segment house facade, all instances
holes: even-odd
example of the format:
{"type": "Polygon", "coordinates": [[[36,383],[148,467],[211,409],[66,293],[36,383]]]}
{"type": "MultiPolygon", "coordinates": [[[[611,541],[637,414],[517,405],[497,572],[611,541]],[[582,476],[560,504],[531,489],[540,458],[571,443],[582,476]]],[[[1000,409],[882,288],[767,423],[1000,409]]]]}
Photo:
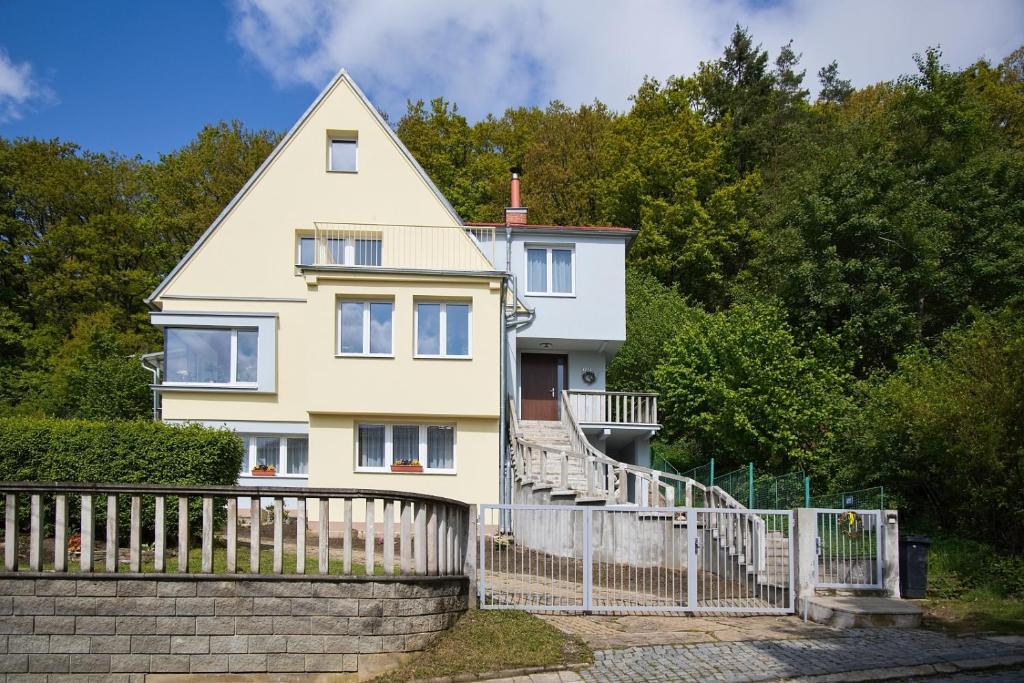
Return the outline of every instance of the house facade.
{"type": "Polygon", "coordinates": [[[595,444],[642,463],[634,444],[642,444],[651,426],[626,440],[597,405],[604,389],[606,364],[624,340],[624,258],[633,231],[622,228],[531,226],[518,202],[518,178],[513,181],[513,199],[504,223],[466,226],[351,78],[343,71],[335,77],[196,244],[148,298],[152,323],[164,332],[164,350],[156,360],[160,419],[170,423],[194,422],[236,430],[247,446],[239,484],[409,490],[475,502],[503,499],[507,425],[510,410],[529,421],[561,421],[565,401],[578,402],[582,426],[595,444]]]}

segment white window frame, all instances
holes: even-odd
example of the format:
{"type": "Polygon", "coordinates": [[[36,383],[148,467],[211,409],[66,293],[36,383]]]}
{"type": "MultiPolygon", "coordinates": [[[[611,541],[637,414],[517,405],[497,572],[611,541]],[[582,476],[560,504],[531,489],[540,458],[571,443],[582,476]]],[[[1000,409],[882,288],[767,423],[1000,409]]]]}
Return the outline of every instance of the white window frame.
{"type": "Polygon", "coordinates": [[[307,235],[298,235],[296,239],[296,245],[295,264],[301,266],[328,265],[338,265],[374,268],[383,267],[383,237],[380,233],[369,236],[360,236],[332,237],[317,239],[313,236],[307,235]],[[356,263],[356,243],[360,240],[380,242],[380,263],[374,264],[365,264],[356,263]],[[332,264],[327,262],[326,255],[329,251],[328,241],[342,242],[340,253],[342,262],[332,264]],[[314,244],[313,263],[302,263],[302,239],[312,239],[314,244]],[[321,261],[321,256],[325,257],[321,261]]]}
{"type": "Polygon", "coordinates": [[[575,245],[571,244],[524,244],[523,259],[524,267],[525,295],[532,296],[561,297],[575,297],[576,283],[576,268],[575,245]],[[553,254],[555,250],[570,252],[571,291],[567,292],[553,292],[553,254]],[[529,254],[529,250],[546,250],[545,277],[545,290],[529,290],[529,254]]]}
{"type": "Polygon", "coordinates": [[[328,135],[327,154],[327,173],[358,173],[359,165],[359,145],[358,136],[336,135],[328,135]],[[332,149],[335,142],[351,143],[355,145],[354,168],[350,169],[334,169],[332,166],[332,149]]]}
{"type": "Polygon", "coordinates": [[[419,428],[419,434],[418,459],[423,468],[423,474],[432,474],[453,475],[457,474],[458,429],[455,423],[424,422],[367,422],[356,422],[354,433],[354,471],[358,473],[377,473],[400,474],[391,472],[391,466],[394,462],[393,455],[393,430],[395,426],[414,426],[419,428]],[[453,431],[453,441],[452,468],[429,468],[428,463],[427,431],[429,427],[450,427],[453,431]],[[359,436],[359,428],[363,426],[383,426],[385,430],[384,451],[384,467],[367,467],[360,465],[359,436]]]}
{"type": "Polygon", "coordinates": [[[363,357],[394,358],[395,342],[394,336],[395,301],[387,299],[338,299],[336,307],[336,338],[335,353],[336,357],[363,357]],[[391,353],[370,353],[370,304],[391,304],[391,353]],[[342,316],[341,312],[342,304],[362,304],[363,308],[362,329],[363,334],[362,345],[363,352],[342,352],[341,348],[342,338],[342,316]]]}
{"type": "Polygon", "coordinates": [[[471,301],[414,300],[414,358],[425,359],[450,359],[463,360],[472,358],[473,307],[471,301]],[[468,306],[467,323],[467,353],[463,355],[447,355],[447,308],[448,304],[468,306]],[[419,337],[418,333],[419,321],[419,305],[440,305],[439,334],[439,354],[429,354],[421,353],[419,349],[419,337]]]}
{"type": "Polygon", "coordinates": [[[213,331],[227,330],[231,332],[229,370],[230,382],[209,382],[175,381],[166,376],[164,385],[183,387],[221,387],[244,388],[256,388],[259,384],[259,368],[257,362],[257,380],[250,382],[243,382],[237,381],[237,363],[238,359],[237,338],[238,331],[251,331],[257,333],[257,357],[260,352],[259,329],[246,327],[195,327],[171,325],[164,329],[164,346],[166,354],[166,335],[168,329],[198,330],[213,331]]]}
{"type": "Polygon", "coordinates": [[[309,457],[308,434],[243,433],[238,435],[243,439],[245,447],[245,454],[241,476],[252,477],[251,471],[256,464],[257,439],[262,438],[279,439],[279,453],[273,477],[278,478],[308,479],[309,457]],[[287,472],[287,443],[288,439],[302,439],[307,441],[307,474],[287,472]]]}
{"type": "Polygon", "coordinates": [[[297,235],[296,240],[296,257],[295,261],[296,265],[305,266],[315,265],[317,261],[317,241],[314,235],[310,235],[297,235]],[[302,242],[307,239],[313,241],[313,263],[302,263],[302,242]]]}

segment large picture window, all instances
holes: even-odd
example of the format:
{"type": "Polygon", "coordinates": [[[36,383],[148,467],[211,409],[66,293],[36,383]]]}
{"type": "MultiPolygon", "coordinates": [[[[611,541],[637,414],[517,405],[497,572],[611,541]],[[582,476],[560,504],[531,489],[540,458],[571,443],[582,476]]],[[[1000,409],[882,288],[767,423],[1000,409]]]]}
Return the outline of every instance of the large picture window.
{"type": "Polygon", "coordinates": [[[338,305],[338,354],[346,355],[390,356],[393,352],[393,303],[381,301],[340,301],[338,305]]]}
{"type": "Polygon", "coordinates": [[[250,386],[256,384],[258,372],[258,331],[254,329],[204,328],[189,328],[167,327],[165,331],[165,344],[166,384],[209,384],[250,386]]]}
{"type": "Polygon", "coordinates": [[[568,248],[546,247],[527,247],[526,252],[526,294],[570,296],[574,293],[574,250],[568,248]]]}
{"type": "Polygon", "coordinates": [[[356,443],[356,469],[362,471],[389,471],[392,464],[418,462],[423,466],[425,472],[444,473],[455,473],[456,431],[454,425],[400,424],[378,424],[364,423],[357,426],[356,443]]]}
{"type": "Polygon", "coordinates": [[[469,358],[470,354],[471,308],[468,303],[438,302],[424,302],[416,304],[416,355],[426,357],[469,358]]]}
{"type": "Polygon", "coordinates": [[[257,466],[273,467],[277,476],[308,476],[308,437],[302,436],[243,435],[246,456],[243,461],[242,475],[247,475],[257,466]]]}

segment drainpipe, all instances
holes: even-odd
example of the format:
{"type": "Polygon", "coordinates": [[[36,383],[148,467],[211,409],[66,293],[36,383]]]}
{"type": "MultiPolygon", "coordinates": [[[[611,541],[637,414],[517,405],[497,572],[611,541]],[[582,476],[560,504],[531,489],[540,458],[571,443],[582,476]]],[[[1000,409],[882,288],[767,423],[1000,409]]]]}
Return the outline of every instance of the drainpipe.
{"type": "MultiPolygon", "coordinates": [[[[500,332],[501,336],[500,389],[499,393],[501,397],[499,434],[500,454],[500,488],[499,503],[506,504],[511,503],[511,478],[508,448],[508,423],[510,419],[508,412],[507,380],[508,376],[509,328],[506,317],[508,287],[503,285],[501,299],[500,332]]],[[[511,260],[511,230],[507,224],[505,230],[506,262],[505,269],[506,279],[502,284],[506,286],[511,276],[510,266],[511,260]]],[[[501,531],[506,534],[510,529],[510,512],[503,509],[499,518],[501,531]]],[[[513,294],[513,306],[517,302],[513,294]]]]}
{"type": "MultiPolygon", "coordinates": [[[[505,357],[508,353],[508,331],[505,324],[505,297],[506,291],[505,282],[503,279],[502,286],[501,315],[499,315],[499,333],[502,337],[501,350],[502,357],[499,388],[498,395],[501,396],[498,411],[500,418],[498,422],[498,431],[499,471],[498,475],[499,487],[499,503],[508,503],[508,496],[506,492],[508,455],[507,425],[508,417],[505,405],[506,401],[505,388],[507,370],[506,366],[505,357]]],[[[502,531],[505,530],[504,510],[502,516],[502,531]]]]}
{"type": "Polygon", "coordinates": [[[160,394],[156,386],[161,383],[161,371],[159,361],[163,355],[162,351],[144,354],[140,358],[141,366],[152,373],[154,386],[152,389],[153,398],[152,402],[153,418],[154,421],[160,421],[160,394]],[[153,363],[149,363],[152,359],[153,363]]]}

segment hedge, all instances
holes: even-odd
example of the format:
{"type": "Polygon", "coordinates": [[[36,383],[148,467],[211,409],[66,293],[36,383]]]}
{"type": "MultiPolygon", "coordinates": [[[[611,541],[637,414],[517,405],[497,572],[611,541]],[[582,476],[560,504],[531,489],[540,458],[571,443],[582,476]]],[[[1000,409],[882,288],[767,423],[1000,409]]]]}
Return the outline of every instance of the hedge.
{"type": "Polygon", "coordinates": [[[0,419],[0,481],[55,481],[137,483],[177,485],[232,485],[236,483],[243,456],[243,446],[240,439],[231,431],[194,425],[180,426],[148,421],[97,421],[20,418],[0,419]]]}
{"type": "MultiPolygon", "coordinates": [[[[243,444],[236,434],[228,430],[208,428],[196,425],[170,425],[149,421],[100,421],[24,418],[0,418],[0,481],[127,483],[178,485],[235,485],[240,470],[243,456],[243,444]]],[[[153,500],[146,498],[143,507],[143,523],[151,533],[153,500]]],[[[127,531],[128,506],[126,501],[119,505],[119,524],[122,534],[127,531]]],[[[99,501],[96,510],[97,534],[102,535],[105,502],[99,501]]],[[[191,528],[196,530],[200,517],[198,499],[190,512],[191,528]]],[[[176,518],[176,506],[168,505],[168,525],[173,531],[176,518]]],[[[73,503],[69,508],[72,523],[77,523],[78,513],[73,503]]],[[[46,513],[50,512],[50,501],[45,501],[46,513]]],[[[19,516],[27,520],[27,508],[19,516]]],[[[20,509],[28,502],[23,500],[20,509]]]]}

